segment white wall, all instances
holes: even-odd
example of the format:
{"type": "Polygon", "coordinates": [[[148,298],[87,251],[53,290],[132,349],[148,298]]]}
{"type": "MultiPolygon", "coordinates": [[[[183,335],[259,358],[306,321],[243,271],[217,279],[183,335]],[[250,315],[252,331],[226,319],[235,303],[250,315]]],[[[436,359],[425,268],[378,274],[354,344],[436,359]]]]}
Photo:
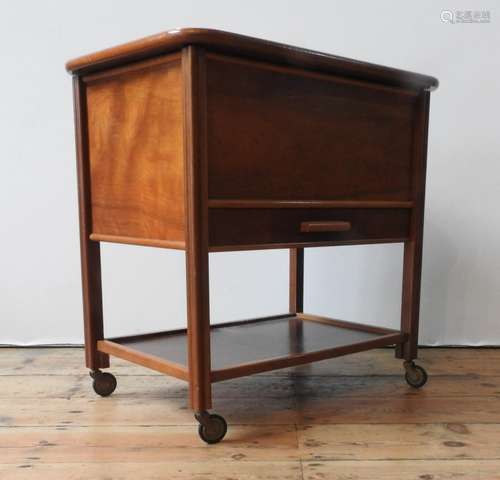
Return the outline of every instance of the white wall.
{"type": "MultiPolygon", "coordinates": [[[[66,59],[173,27],[198,26],[218,28],[438,76],[442,87],[431,98],[427,202],[421,319],[421,342],[427,344],[500,344],[500,275],[499,164],[500,140],[498,119],[500,60],[500,11],[493,2],[419,2],[381,1],[376,2],[296,1],[143,1],[119,0],[55,1],[18,0],[0,5],[0,209],[0,344],[82,343],[82,325],[71,82],[63,67],[66,59]],[[442,24],[440,10],[491,10],[491,24],[442,24]]],[[[398,325],[402,246],[318,248],[306,252],[306,310],[353,320],[398,325]]],[[[103,258],[106,332],[112,335],[182,326],[185,322],[185,282],[184,259],[182,253],[128,246],[103,245],[103,258]]],[[[219,321],[282,312],[287,308],[287,251],[218,254],[211,257],[213,319],[219,321]]]]}

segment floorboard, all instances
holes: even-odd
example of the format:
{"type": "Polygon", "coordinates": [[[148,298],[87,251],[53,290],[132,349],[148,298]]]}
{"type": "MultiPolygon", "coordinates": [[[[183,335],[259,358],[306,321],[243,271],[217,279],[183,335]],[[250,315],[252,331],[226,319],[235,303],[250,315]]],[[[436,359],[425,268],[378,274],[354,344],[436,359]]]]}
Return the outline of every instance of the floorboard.
{"type": "Polygon", "coordinates": [[[229,429],[226,439],[216,446],[207,446],[199,440],[191,411],[187,408],[185,383],[112,358],[111,370],[118,378],[118,390],[109,398],[96,397],[91,388],[91,381],[83,365],[83,351],[79,348],[0,348],[0,479],[5,480],[26,480],[43,478],[71,480],[187,479],[246,480],[500,480],[500,349],[421,349],[419,363],[429,371],[429,383],[421,390],[410,389],[404,381],[402,365],[390,349],[375,350],[305,366],[214,384],[214,410],[227,417],[229,429]]]}

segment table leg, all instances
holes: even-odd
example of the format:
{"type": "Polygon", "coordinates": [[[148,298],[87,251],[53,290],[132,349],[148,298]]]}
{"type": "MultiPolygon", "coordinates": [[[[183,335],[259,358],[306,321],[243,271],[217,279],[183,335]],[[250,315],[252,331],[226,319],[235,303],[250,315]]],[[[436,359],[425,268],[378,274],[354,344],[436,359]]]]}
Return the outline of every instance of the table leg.
{"type": "Polygon", "coordinates": [[[211,408],[211,387],[210,374],[211,368],[210,345],[209,293],[209,274],[208,251],[203,247],[198,243],[188,248],[186,254],[188,327],[187,331],[190,405],[197,412],[201,412],[211,408]]]}
{"type": "Polygon", "coordinates": [[[97,371],[101,368],[109,368],[109,356],[97,350],[97,341],[104,338],[101,275],[100,250],[100,244],[97,242],[92,242],[88,240],[82,239],[81,253],[84,321],[85,349],[86,366],[92,371],[97,371]]]}
{"type": "Polygon", "coordinates": [[[396,355],[410,363],[417,357],[421,279],[424,219],[425,185],[426,169],[427,139],[429,108],[429,92],[422,92],[417,100],[415,115],[415,126],[413,156],[414,172],[412,180],[413,197],[415,204],[411,214],[410,237],[404,245],[401,323],[401,330],[408,335],[408,340],[396,351],[396,355]]]}
{"type": "Polygon", "coordinates": [[[93,371],[109,367],[109,356],[97,350],[97,341],[103,339],[103,320],[102,297],[100,251],[100,244],[90,240],[92,220],[91,215],[90,180],[90,170],[88,152],[88,148],[85,89],[80,78],[75,77],[73,85],[74,91],[74,103],[77,161],[79,213],[82,285],[84,318],[85,352],[86,366],[93,371]]]}
{"type": "MultiPolygon", "coordinates": [[[[291,314],[303,312],[304,264],[304,248],[290,248],[289,275],[289,311],[291,314]]],[[[301,319],[294,317],[289,320],[289,331],[290,351],[300,354],[303,350],[303,324],[301,319]]]]}
{"type": "Polygon", "coordinates": [[[303,299],[304,277],[304,248],[290,248],[290,259],[289,266],[290,270],[289,277],[289,309],[290,313],[296,313],[303,312],[303,299]]]}
{"type": "Polygon", "coordinates": [[[420,296],[420,282],[422,258],[422,240],[412,240],[405,243],[404,248],[403,273],[402,308],[401,317],[401,330],[408,335],[408,340],[402,346],[401,357],[408,361],[417,358],[419,318],[420,296]]]}
{"type": "Polygon", "coordinates": [[[188,329],[187,333],[190,403],[203,425],[207,426],[205,411],[211,407],[211,367],[210,344],[208,223],[208,210],[207,206],[208,190],[208,179],[206,152],[206,92],[205,57],[203,49],[195,46],[188,46],[182,50],[182,66],[184,81],[184,105],[185,177],[186,221],[186,265],[188,329]]]}

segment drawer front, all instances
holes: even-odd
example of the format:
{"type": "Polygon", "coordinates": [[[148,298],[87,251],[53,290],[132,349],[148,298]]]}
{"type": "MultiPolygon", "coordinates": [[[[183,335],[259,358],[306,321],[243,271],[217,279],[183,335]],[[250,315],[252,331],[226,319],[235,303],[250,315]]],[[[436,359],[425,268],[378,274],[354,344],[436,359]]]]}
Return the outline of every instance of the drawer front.
{"type": "Polygon", "coordinates": [[[207,61],[207,144],[209,197],[213,199],[338,200],[411,200],[411,162],[416,96],[415,92],[408,92],[285,67],[279,68],[256,62],[209,55],[207,61]]]}
{"type": "Polygon", "coordinates": [[[211,250],[250,249],[297,246],[333,245],[337,244],[376,243],[403,241],[408,238],[411,209],[401,208],[350,208],[346,209],[312,208],[209,208],[209,242],[211,250]]]}

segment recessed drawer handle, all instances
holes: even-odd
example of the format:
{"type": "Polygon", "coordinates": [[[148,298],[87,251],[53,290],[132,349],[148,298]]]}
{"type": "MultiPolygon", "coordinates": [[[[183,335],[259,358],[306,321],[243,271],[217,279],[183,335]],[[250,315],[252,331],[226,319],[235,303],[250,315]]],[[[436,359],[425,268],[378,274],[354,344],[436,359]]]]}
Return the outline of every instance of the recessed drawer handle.
{"type": "Polygon", "coordinates": [[[351,223],[346,221],[310,221],[308,222],[301,222],[300,227],[300,232],[336,232],[347,231],[351,229],[351,223]]]}

